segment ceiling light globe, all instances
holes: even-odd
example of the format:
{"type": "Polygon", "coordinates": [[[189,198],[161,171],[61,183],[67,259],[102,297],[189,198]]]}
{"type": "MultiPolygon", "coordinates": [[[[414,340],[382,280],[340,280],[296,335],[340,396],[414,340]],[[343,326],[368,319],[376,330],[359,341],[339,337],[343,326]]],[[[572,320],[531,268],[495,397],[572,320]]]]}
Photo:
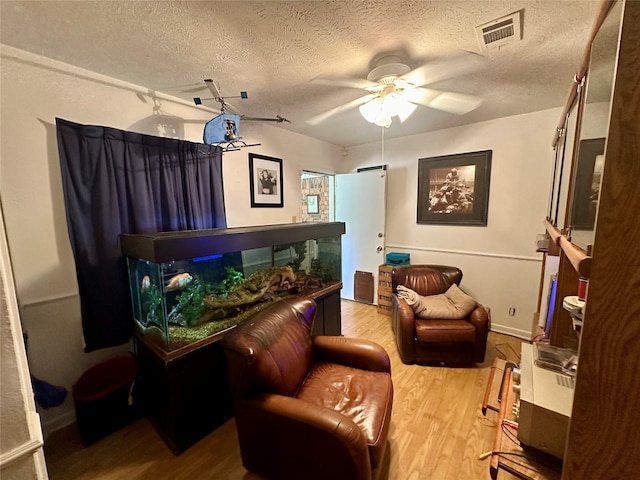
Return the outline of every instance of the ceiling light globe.
{"type": "Polygon", "coordinates": [[[380,112],[380,113],[376,118],[374,122],[376,125],[387,128],[391,125],[392,121],[390,116],[386,115],[382,112],[380,112]]]}
{"type": "Polygon", "coordinates": [[[398,116],[401,122],[403,122],[414,112],[418,105],[402,100],[399,104],[397,116],[398,116]]]}
{"type": "Polygon", "coordinates": [[[381,109],[389,116],[397,116],[399,108],[402,101],[398,95],[394,93],[391,93],[384,98],[381,109]]]}
{"type": "Polygon", "coordinates": [[[392,121],[391,117],[398,116],[401,122],[404,122],[413,112],[418,106],[405,100],[400,93],[393,92],[380,97],[375,98],[359,107],[360,112],[365,119],[370,123],[387,128],[391,125],[392,121]]]}
{"type": "Polygon", "coordinates": [[[370,101],[364,104],[359,107],[360,112],[365,119],[370,123],[375,123],[376,119],[381,112],[382,102],[381,98],[375,98],[370,101]]]}

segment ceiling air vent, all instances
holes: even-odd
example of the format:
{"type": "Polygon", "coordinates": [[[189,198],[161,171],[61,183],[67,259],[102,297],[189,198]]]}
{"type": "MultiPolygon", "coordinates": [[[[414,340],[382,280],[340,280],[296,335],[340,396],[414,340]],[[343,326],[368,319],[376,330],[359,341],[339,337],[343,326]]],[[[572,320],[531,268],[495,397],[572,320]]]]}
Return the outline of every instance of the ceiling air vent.
{"type": "Polygon", "coordinates": [[[491,21],[476,27],[476,31],[480,45],[483,50],[498,48],[512,42],[520,40],[522,37],[521,20],[525,10],[520,10],[511,14],[491,21]]]}

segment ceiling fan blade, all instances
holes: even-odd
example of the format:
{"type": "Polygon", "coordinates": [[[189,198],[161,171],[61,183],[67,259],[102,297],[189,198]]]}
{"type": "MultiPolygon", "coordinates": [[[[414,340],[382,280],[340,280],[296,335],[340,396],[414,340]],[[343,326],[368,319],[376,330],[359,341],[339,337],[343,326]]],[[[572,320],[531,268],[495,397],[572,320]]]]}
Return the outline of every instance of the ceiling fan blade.
{"type": "Polygon", "coordinates": [[[359,106],[371,100],[377,96],[373,94],[367,94],[352,101],[337,107],[315,116],[307,120],[306,122],[312,125],[316,125],[326,120],[332,116],[336,114],[340,113],[359,106]]]}
{"type": "Polygon", "coordinates": [[[416,87],[427,85],[446,79],[480,70],[486,66],[487,62],[485,57],[481,55],[471,52],[463,51],[452,56],[427,63],[399,77],[399,79],[404,81],[416,87]]]}
{"type": "Polygon", "coordinates": [[[403,98],[410,102],[426,106],[432,108],[459,115],[465,114],[479,107],[483,100],[476,96],[452,92],[442,91],[424,88],[416,88],[414,89],[408,89],[403,92],[403,98]]]}
{"type": "Polygon", "coordinates": [[[380,87],[380,84],[364,79],[353,77],[346,77],[322,75],[311,80],[310,82],[316,84],[361,89],[376,89],[380,87]]]}

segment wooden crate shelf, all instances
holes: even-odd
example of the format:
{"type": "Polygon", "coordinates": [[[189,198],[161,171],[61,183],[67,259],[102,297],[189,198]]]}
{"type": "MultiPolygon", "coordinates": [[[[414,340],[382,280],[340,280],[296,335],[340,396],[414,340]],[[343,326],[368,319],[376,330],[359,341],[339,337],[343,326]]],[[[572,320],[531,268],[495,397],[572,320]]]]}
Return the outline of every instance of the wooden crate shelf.
{"type": "Polygon", "coordinates": [[[385,265],[380,265],[378,269],[378,303],[377,308],[379,313],[384,315],[391,316],[392,286],[391,277],[392,267],[385,265]]]}

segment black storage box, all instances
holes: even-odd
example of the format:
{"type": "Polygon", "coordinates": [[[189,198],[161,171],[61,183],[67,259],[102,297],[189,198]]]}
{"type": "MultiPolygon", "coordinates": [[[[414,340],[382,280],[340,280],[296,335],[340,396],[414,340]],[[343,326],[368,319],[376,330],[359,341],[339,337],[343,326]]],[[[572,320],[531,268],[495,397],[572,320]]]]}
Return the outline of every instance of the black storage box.
{"type": "Polygon", "coordinates": [[[76,418],[83,444],[87,446],[94,443],[119,429],[132,421],[135,416],[131,400],[132,389],[137,373],[137,364],[133,356],[119,356],[95,365],[82,374],[73,387],[73,395],[76,412],[76,418]]]}

